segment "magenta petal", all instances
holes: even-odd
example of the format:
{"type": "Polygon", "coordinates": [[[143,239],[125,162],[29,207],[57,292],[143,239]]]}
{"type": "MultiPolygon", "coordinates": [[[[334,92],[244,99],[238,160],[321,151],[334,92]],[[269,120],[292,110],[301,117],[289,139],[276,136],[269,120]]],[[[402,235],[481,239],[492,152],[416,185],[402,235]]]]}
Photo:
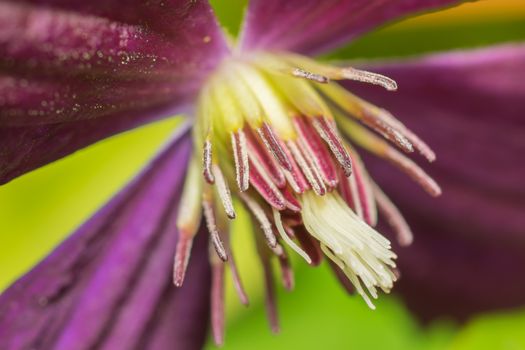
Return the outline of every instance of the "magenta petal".
{"type": "Polygon", "coordinates": [[[399,83],[399,90],[395,93],[357,84],[348,87],[357,94],[391,111],[433,147],[437,155],[437,161],[425,167],[443,187],[443,196],[437,199],[431,198],[382,161],[372,160],[367,164],[388,195],[396,202],[414,231],[415,241],[412,247],[400,249],[399,262],[401,273],[400,288],[410,306],[427,318],[442,314],[464,317],[473,312],[525,304],[525,281],[519,277],[525,264],[525,163],[522,158],[525,153],[525,83],[525,44],[486,48],[482,50],[437,55],[409,62],[367,68],[392,77],[399,83]]]}
{"type": "Polygon", "coordinates": [[[118,132],[155,120],[182,112],[190,104],[203,81],[228,50],[225,40],[207,1],[50,1],[0,1],[0,96],[0,183],[61,157],[89,144],[118,132]]]}
{"type": "MultiPolygon", "coordinates": [[[[48,3],[55,6],[42,6],[38,4],[26,4],[0,1],[0,66],[24,75],[57,75],[61,77],[78,75],[93,83],[107,83],[118,78],[130,80],[144,79],[148,80],[157,79],[181,83],[188,83],[201,80],[206,74],[228,50],[221,31],[209,6],[206,1],[126,1],[107,1],[105,6],[99,6],[97,11],[87,11],[86,8],[97,8],[90,2],[85,2],[49,1],[33,1],[37,3],[48,3]],[[125,10],[106,18],[104,9],[110,6],[125,10]],[[134,11],[133,17],[125,16],[129,11],[134,11]],[[55,3],[64,3],[60,7],[55,3]]],[[[186,88],[194,88],[194,83],[186,88]]]]}
{"type": "Polygon", "coordinates": [[[242,37],[242,46],[246,49],[270,49],[287,50],[311,55],[319,54],[343,45],[360,35],[392,21],[420,12],[459,3],[460,0],[313,0],[251,0],[246,14],[242,37]]]}
{"type": "Polygon", "coordinates": [[[7,290],[0,298],[0,348],[5,350],[28,348],[78,349],[111,348],[118,341],[118,347],[129,348],[126,344],[154,343],[160,320],[169,320],[172,329],[182,328],[174,333],[182,337],[186,331],[189,338],[180,340],[192,344],[188,349],[197,349],[203,343],[207,315],[204,310],[208,302],[209,272],[206,250],[206,237],[203,233],[196,243],[185,286],[179,290],[172,285],[171,272],[175,247],[178,235],[173,222],[177,207],[191,145],[188,132],[182,137],[178,137],[125,189],[41,263],[7,290]]]}

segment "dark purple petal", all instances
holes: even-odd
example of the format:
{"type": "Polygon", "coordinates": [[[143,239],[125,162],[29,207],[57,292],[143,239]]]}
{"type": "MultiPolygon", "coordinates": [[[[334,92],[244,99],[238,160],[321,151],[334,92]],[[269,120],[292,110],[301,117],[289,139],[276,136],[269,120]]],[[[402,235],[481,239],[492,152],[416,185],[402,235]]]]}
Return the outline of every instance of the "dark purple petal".
{"type": "Polygon", "coordinates": [[[523,305],[525,301],[525,281],[520,278],[525,261],[525,163],[522,158],[525,153],[525,83],[525,44],[515,44],[473,51],[437,55],[408,62],[366,68],[393,77],[399,84],[399,90],[393,93],[377,88],[355,84],[347,86],[361,96],[391,111],[433,147],[438,157],[436,163],[423,165],[443,187],[443,195],[438,199],[431,198],[396,171],[380,161],[371,160],[367,163],[374,176],[405,215],[415,234],[414,246],[399,249],[399,263],[402,276],[399,286],[409,305],[426,318],[444,314],[463,317],[478,311],[523,305]]]}
{"type": "Polygon", "coordinates": [[[0,184],[29,170],[68,154],[79,148],[120,131],[180,112],[191,103],[203,81],[228,50],[221,31],[207,2],[203,1],[48,1],[0,1],[0,149],[0,184]],[[65,135],[73,141],[64,141],[65,135]],[[45,146],[49,151],[37,149],[45,146]]]}
{"type": "Polygon", "coordinates": [[[170,105],[155,107],[140,111],[126,112],[119,113],[99,119],[30,126],[10,127],[0,127],[0,185],[29,171],[44,165],[100,140],[123,131],[131,129],[153,120],[187,111],[190,106],[181,104],[179,107],[170,105]]]}
{"type": "MultiPolygon", "coordinates": [[[[66,1],[0,2],[0,67],[25,75],[64,76],[80,75],[86,80],[95,83],[101,81],[107,83],[116,79],[154,81],[160,79],[185,84],[201,80],[227,51],[227,46],[210,7],[205,0],[193,1],[174,0],[145,2],[138,1],[107,1],[105,6],[95,6],[92,2],[66,1]],[[109,5],[123,10],[119,16],[106,17],[103,9],[109,5]],[[129,18],[125,14],[130,10],[134,11],[134,18],[129,18]],[[98,11],[89,10],[98,7],[98,11]]],[[[190,84],[189,89],[194,88],[196,84],[190,84]]]]}
{"type": "Polygon", "coordinates": [[[242,37],[242,46],[246,49],[270,49],[287,50],[307,54],[319,54],[343,45],[360,35],[392,21],[423,11],[430,10],[462,2],[458,0],[289,0],[285,1],[275,0],[251,0],[246,14],[242,37]]]}
{"type": "Polygon", "coordinates": [[[171,283],[171,271],[178,234],[174,223],[191,144],[188,132],[181,137],[177,136],[135,180],[41,263],[7,290],[0,298],[0,348],[5,350],[28,348],[79,349],[103,348],[107,349],[128,348],[139,343],[154,348],[158,332],[168,323],[172,330],[170,337],[161,337],[165,349],[176,340],[188,345],[188,349],[199,349],[204,339],[207,316],[209,281],[209,266],[207,261],[206,236],[203,232],[197,240],[184,287],[177,289],[171,283]]]}

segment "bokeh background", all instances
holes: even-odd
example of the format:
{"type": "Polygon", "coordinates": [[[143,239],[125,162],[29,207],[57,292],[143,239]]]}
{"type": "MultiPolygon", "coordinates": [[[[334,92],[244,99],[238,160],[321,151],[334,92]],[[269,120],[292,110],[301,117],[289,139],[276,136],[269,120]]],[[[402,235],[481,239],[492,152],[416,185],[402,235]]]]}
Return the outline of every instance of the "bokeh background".
{"type": "MultiPolygon", "coordinates": [[[[240,305],[233,292],[231,285],[227,286],[228,321],[225,350],[242,349],[385,349],[525,349],[525,308],[477,315],[466,323],[460,325],[449,319],[441,319],[424,326],[419,324],[395,295],[380,298],[376,311],[369,310],[360,298],[347,296],[325,265],[312,270],[295,258],[296,290],[288,294],[279,287],[278,294],[282,332],[278,335],[271,334],[266,321],[263,302],[262,273],[253,256],[255,252],[246,215],[240,214],[234,239],[234,248],[237,252],[241,272],[249,293],[251,305],[247,308],[240,305]]],[[[178,124],[178,119],[172,118],[104,141],[20,178],[0,188],[0,291],[5,288],[36,263],[125,184],[155,152],[178,124]]],[[[328,58],[371,58],[409,56],[448,49],[484,46],[494,43],[525,40],[525,0],[485,0],[434,13],[422,15],[393,24],[369,34],[334,54],[328,58]]],[[[246,0],[214,0],[213,4],[222,23],[233,36],[237,33],[246,0]]],[[[206,348],[214,349],[210,341],[206,348]]]]}

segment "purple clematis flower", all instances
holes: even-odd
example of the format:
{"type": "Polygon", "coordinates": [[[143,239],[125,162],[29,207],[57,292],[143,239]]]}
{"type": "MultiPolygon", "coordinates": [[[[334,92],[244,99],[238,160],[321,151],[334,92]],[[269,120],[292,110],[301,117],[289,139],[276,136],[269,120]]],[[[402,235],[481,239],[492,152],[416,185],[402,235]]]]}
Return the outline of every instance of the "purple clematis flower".
{"type": "Polygon", "coordinates": [[[257,247],[265,272],[268,311],[272,329],[278,330],[270,258],[279,260],[284,287],[293,288],[293,277],[286,249],[292,249],[314,266],[326,255],[345,286],[361,295],[371,308],[378,289],[389,292],[399,276],[390,242],[375,230],[379,213],[390,226],[400,247],[412,243],[412,231],[394,203],[398,205],[418,235],[412,246],[399,248],[400,290],[410,306],[426,319],[443,313],[463,317],[473,312],[523,303],[525,287],[511,272],[525,263],[525,245],[523,207],[525,167],[516,156],[524,151],[525,44],[517,44],[434,56],[405,62],[376,63],[362,69],[329,65],[310,57],[338,47],[379,25],[417,12],[460,3],[452,0],[337,1],[251,0],[238,44],[230,44],[220,29],[206,0],[92,0],[28,0],[0,2],[0,182],[5,182],[111,135],[176,114],[187,115],[187,121],[140,175],[36,267],[0,296],[0,349],[196,349],[203,345],[210,311],[214,341],[223,343],[224,318],[223,291],[225,265],[229,265],[241,302],[249,302],[237,272],[229,241],[229,227],[237,205],[244,205],[254,217],[257,247]],[[445,194],[438,199],[441,189],[408,154],[416,151],[431,162],[436,155],[415,133],[430,141],[441,158],[431,170],[445,187],[445,194]],[[423,187],[429,197],[385,164],[395,165],[423,187]],[[364,166],[355,145],[387,161],[368,160],[364,166]],[[393,117],[393,113],[403,119],[415,132],[393,117]]]}

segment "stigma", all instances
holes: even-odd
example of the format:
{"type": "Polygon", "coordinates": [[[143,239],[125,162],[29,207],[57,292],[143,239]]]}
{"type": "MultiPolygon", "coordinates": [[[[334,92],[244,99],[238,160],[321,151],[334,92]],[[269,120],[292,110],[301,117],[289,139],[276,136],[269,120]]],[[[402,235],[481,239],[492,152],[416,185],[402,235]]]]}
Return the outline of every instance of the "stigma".
{"type": "Polygon", "coordinates": [[[408,175],[433,197],[441,194],[440,187],[407,155],[416,151],[429,161],[435,161],[435,154],[425,143],[387,111],[359,98],[338,84],[338,80],[353,80],[393,91],[397,89],[396,81],[382,75],[349,67],[327,65],[299,55],[283,52],[253,52],[225,59],[203,86],[198,98],[193,132],[194,152],[190,162],[177,223],[180,235],[175,257],[174,282],[179,287],[183,281],[193,238],[203,219],[209,231],[212,272],[212,322],[215,341],[222,344],[224,266],[228,265],[241,301],[247,305],[248,300],[235,265],[230,242],[231,221],[237,217],[236,208],[242,206],[251,214],[255,232],[255,240],[265,275],[267,303],[272,329],[278,329],[269,259],[274,256],[280,263],[284,288],[292,289],[293,277],[287,252],[292,249],[311,265],[318,265],[323,256],[329,259],[339,275],[344,275],[371,308],[379,290],[389,293],[397,277],[395,258],[390,241],[375,230],[379,212],[392,227],[401,246],[412,242],[412,232],[400,212],[369,175],[357,152],[358,147],[390,162],[408,175]]]}

